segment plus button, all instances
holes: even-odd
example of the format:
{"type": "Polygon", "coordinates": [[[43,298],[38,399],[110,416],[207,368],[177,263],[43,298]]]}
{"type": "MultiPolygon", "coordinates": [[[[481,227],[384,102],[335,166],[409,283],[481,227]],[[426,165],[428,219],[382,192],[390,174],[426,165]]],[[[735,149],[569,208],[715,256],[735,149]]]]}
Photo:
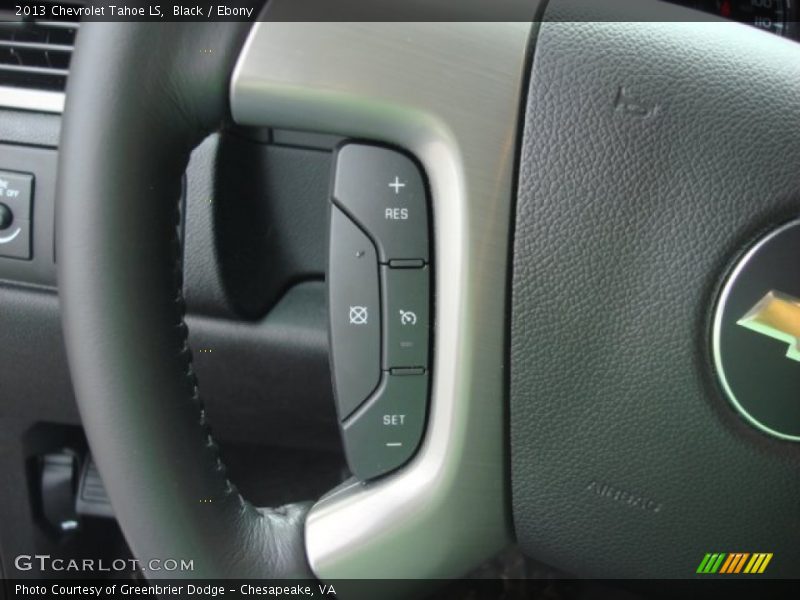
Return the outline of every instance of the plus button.
{"type": "Polygon", "coordinates": [[[398,176],[396,176],[394,181],[393,182],[388,184],[390,186],[389,187],[393,188],[396,195],[399,194],[401,188],[403,188],[407,185],[405,183],[400,181],[398,176]]]}

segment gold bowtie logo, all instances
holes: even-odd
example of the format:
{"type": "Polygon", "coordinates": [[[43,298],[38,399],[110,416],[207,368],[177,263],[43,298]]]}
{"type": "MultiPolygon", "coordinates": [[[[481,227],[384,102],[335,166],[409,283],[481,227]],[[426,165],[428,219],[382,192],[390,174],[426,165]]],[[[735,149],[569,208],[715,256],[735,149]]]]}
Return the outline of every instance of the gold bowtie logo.
{"type": "Polygon", "coordinates": [[[789,295],[774,291],[770,291],[753,306],[742,318],[738,320],[737,324],[756,332],[784,342],[789,346],[786,354],[787,358],[800,362],[800,300],[789,295]]]}

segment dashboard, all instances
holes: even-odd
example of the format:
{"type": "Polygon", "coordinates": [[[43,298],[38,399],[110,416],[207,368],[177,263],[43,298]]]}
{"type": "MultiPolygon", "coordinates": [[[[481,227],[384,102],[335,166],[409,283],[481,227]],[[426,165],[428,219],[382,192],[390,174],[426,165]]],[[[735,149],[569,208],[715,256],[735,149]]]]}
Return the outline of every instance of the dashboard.
{"type": "Polygon", "coordinates": [[[800,17],[796,0],[671,0],[678,4],[727,19],[747,24],[760,29],[782,36],[796,39],[800,38],[800,33],[797,22],[800,17]]]}

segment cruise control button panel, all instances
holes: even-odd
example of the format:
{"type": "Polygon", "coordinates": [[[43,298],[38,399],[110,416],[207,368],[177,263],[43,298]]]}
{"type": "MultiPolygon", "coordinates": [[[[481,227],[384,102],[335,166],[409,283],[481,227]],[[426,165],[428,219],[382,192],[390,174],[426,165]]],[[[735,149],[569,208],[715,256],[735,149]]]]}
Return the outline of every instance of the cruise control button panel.
{"type": "Polygon", "coordinates": [[[346,144],[337,151],[332,197],[329,263],[327,277],[329,293],[330,342],[335,396],[347,458],[353,475],[363,480],[374,478],[398,468],[412,457],[422,438],[427,410],[430,369],[430,310],[431,268],[429,263],[428,200],[423,176],[412,159],[401,153],[387,148],[362,144],[346,144]]]}
{"type": "Polygon", "coordinates": [[[337,151],[334,184],[334,201],[357,222],[375,237],[381,263],[397,260],[415,259],[428,260],[428,209],[424,181],[419,170],[413,161],[403,154],[386,148],[361,144],[346,144],[337,151]]]}

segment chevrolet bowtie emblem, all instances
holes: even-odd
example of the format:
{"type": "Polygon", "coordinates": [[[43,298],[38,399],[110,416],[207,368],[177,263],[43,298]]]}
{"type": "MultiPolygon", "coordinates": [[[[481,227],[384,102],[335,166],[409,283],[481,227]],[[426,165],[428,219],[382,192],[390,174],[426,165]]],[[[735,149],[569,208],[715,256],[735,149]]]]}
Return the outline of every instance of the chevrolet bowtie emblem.
{"type": "Polygon", "coordinates": [[[797,284],[797,258],[800,254],[800,219],[782,225],[768,233],[739,258],[721,291],[715,312],[712,331],[712,348],[715,369],[723,390],[733,408],[749,422],[766,434],[786,440],[800,442],[800,412],[798,408],[798,389],[800,382],[800,290],[797,284]]]}
{"type": "Polygon", "coordinates": [[[789,295],[774,291],[770,291],[760,300],[741,318],[737,321],[738,325],[788,344],[787,358],[800,362],[800,300],[789,295]]]}

